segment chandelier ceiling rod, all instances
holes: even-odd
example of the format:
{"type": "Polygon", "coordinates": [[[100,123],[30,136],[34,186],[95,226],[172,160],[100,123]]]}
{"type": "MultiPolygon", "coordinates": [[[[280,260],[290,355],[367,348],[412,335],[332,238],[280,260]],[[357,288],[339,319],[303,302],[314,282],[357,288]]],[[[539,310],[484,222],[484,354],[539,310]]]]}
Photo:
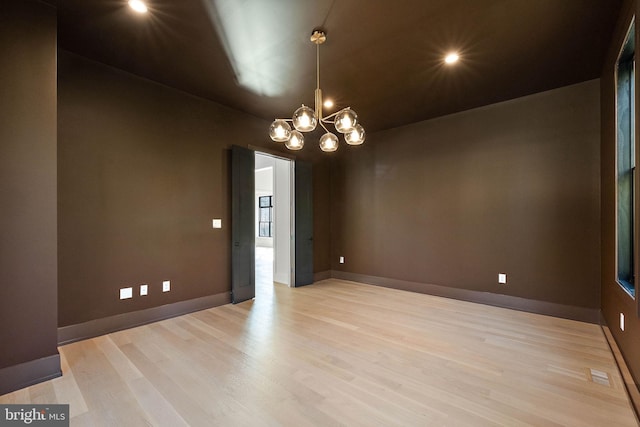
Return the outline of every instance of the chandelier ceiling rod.
{"type": "Polygon", "coordinates": [[[329,152],[335,151],[338,147],[338,137],[328,130],[325,124],[329,123],[333,124],[338,132],[345,134],[345,141],[351,145],[359,145],[363,143],[365,138],[365,132],[363,128],[358,122],[357,115],[349,106],[324,118],[323,109],[322,91],[320,87],[320,45],[326,41],[326,34],[320,29],[315,29],[309,39],[316,45],[316,87],[314,95],[315,111],[303,104],[295,111],[292,119],[275,119],[270,128],[270,138],[276,142],[284,142],[287,149],[298,150],[304,146],[304,138],[301,132],[312,132],[318,124],[327,132],[320,139],[320,147],[322,151],[329,152]],[[288,122],[292,122],[295,130],[292,130],[288,122]]]}
{"type": "MultiPolygon", "coordinates": [[[[321,126],[328,132],[328,130],[322,123],[323,114],[322,109],[323,105],[322,100],[322,93],[320,87],[320,44],[324,43],[319,38],[314,42],[316,45],[316,79],[315,102],[315,110],[317,117],[320,122],[321,126]]],[[[312,34],[312,41],[314,40],[312,34]]],[[[313,34],[316,34],[315,30],[313,34]]],[[[326,38],[322,39],[322,40],[326,40],[326,38]]]]}

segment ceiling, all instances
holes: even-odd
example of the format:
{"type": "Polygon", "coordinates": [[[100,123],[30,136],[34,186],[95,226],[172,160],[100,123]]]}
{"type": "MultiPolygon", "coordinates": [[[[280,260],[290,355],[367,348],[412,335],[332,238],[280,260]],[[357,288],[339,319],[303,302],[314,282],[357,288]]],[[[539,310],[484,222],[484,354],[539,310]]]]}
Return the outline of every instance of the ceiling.
{"type": "Polygon", "coordinates": [[[314,27],[324,27],[328,40],[320,49],[321,87],[325,96],[333,98],[338,106],[352,106],[369,133],[599,77],[603,60],[623,0],[236,0],[146,0],[150,10],[145,16],[133,13],[124,0],[46,0],[58,8],[59,46],[64,49],[270,121],[277,117],[289,117],[300,104],[314,105],[316,47],[308,39],[314,27]],[[457,50],[461,59],[455,66],[443,64],[444,54],[457,50]]]}

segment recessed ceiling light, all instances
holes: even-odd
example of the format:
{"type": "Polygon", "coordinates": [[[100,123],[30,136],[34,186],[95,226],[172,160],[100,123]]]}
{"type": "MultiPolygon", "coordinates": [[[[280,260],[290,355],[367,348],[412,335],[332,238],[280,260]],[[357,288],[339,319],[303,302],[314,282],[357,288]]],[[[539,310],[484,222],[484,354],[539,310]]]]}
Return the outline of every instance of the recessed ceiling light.
{"type": "Polygon", "coordinates": [[[457,62],[459,59],[459,55],[456,53],[449,53],[445,58],[445,63],[449,64],[453,64],[457,62]]]}
{"type": "Polygon", "coordinates": [[[143,1],[139,0],[129,0],[128,5],[135,11],[139,13],[145,13],[148,11],[147,7],[143,1]]]}
{"type": "Polygon", "coordinates": [[[332,108],[334,106],[334,102],[330,99],[326,99],[323,104],[325,108],[332,108]]]}

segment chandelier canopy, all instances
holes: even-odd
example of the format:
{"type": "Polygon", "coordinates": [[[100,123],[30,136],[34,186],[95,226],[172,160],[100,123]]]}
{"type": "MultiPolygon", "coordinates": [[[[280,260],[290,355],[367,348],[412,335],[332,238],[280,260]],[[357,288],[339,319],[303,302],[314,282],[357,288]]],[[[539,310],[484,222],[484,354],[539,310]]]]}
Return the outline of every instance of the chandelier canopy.
{"type": "Polygon", "coordinates": [[[319,144],[323,152],[332,152],[337,150],[339,142],[338,137],[327,128],[327,124],[333,124],[337,132],[344,134],[345,141],[350,145],[361,145],[365,139],[365,130],[359,123],[357,114],[349,107],[340,110],[325,117],[322,110],[323,106],[322,92],[320,88],[319,48],[326,40],[326,34],[321,29],[315,29],[309,39],[317,46],[317,52],[315,102],[315,110],[303,104],[293,114],[292,119],[277,119],[271,124],[269,133],[272,140],[279,143],[284,143],[289,150],[301,150],[304,145],[304,137],[302,133],[314,131],[318,124],[327,132],[321,136],[319,144]],[[289,123],[293,124],[293,130],[289,123]]]}

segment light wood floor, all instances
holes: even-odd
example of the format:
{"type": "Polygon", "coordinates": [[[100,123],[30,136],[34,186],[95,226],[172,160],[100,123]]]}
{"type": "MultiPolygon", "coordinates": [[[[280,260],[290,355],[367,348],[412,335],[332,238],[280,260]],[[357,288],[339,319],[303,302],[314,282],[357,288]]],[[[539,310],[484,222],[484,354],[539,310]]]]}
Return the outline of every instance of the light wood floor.
{"type": "Polygon", "coordinates": [[[61,347],[63,377],[0,397],[0,403],[70,403],[72,425],[103,426],[264,426],[358,425],[367,426],[522,426],[637,426],[612,356],[600,328],[595,325],[337,280],[329,280],[295,290],[280,285],[259,294],[255,301],[219,307],[61,347]],[[591,376],[591,368],[608,374],[609,384],[591,376]]]}

